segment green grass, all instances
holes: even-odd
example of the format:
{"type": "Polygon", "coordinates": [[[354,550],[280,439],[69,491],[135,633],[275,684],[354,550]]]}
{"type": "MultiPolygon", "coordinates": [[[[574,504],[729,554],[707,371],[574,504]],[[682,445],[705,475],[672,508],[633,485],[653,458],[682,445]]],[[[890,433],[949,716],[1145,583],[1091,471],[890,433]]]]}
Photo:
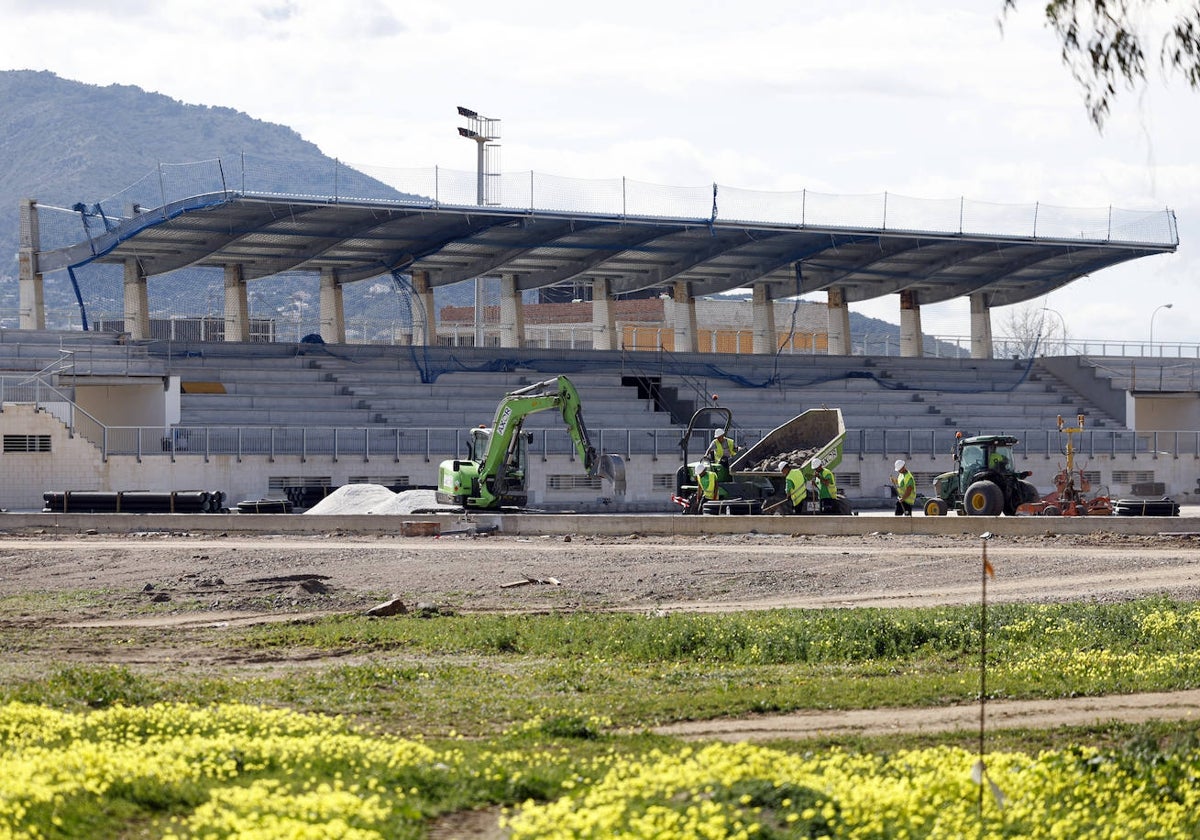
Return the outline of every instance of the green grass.
{"type": "MultiPolygon", "coordinates": [[[[314,711],[336,710],[368,725],[403,734],[489,736],[533,717],[605,715],[617,728],[636,730],[668,722],[809,709],[847,709],[964,704],[978,702],[980,633],[976,608],[948,607],[924,609],[787,610],[724,614],[635,615],[631,614],[404,616],[386,619],[346,616],[236,628],[49,628],[44,632],[0,627],[0,649],[20,653],[24,666],[0,665],[0,699],[89,708],[167,700],[206,703],[239,701],[314,711]],[[78,647],[113,654],[108,662],[63,663],[54,651],[78,647]],[[215,661],[192,663],[198,648],[215,661]]],[[[1122,604],[1000,605],[988,611],[988,698],[1048,698],[1200,687],[1200,610],[1190,603],[1148,599],[1122,604]]]]}

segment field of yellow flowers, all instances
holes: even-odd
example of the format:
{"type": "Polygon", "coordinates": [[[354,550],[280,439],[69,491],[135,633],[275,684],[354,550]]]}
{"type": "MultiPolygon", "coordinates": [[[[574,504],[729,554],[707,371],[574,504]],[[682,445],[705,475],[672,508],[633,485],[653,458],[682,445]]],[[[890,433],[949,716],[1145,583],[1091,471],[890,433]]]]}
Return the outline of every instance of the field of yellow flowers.
{"type": "MultiPolygon", "coordinates": [[[[1200,723],[1011,734],[974,750],[974,733],[838,743],[695,744],[651,734],[656,723],[791,709],[956,704],[978,702],[979,613],[968,608],[789,610],[711,615],[475,615],[381,622],[349,616],[250,628],[204,639],[239,661],[285,647],[307,662],[288,671],[191,673],[184,661],[169,669],[65,665],[52,656],[83,637],[0,628],[0,643],[29,660],[43,644],[45,664],[29,673],[7,667],[0,682],[0,838],[422,838],[442,815],[494,808],[498,835],[514,838],[1180,838],[1200,836],[1200,723]]],[[[1120,604],[1004,605],[988,614],[988,697],[1057,697],[1200,686],[1200,609],[1188,602],[1148,599],[1120,604]]],[[[124,629],[80,628],[90,644],[137,649],[165,639],[124,629]]]]}
{"type": "Polygon", "coordinates": [[[136,823],[139,835],[172,838],[405,838],[422,836],[429,819],[450,808],[506,805],[503,824],[513,838],[939,838],[992,837],[1185,838],[1200,832],[1200,755],[1194,748],[1160,755],[1152,763],[1080,746],[1029,754],[1002,752],[987,756],[988,790],[982,800],[970,771],[977,757],[960,748],[938,747],[871,756],[832,749],[801,753],[750,745],[660,745],[636,755],[616,749],[600,749],[587,756],[512,736],[507,746],[442,744],[362,732],[341,719],[237,704],[208,708],[175,703],[74,714],[13,702],[0,709],[5,748],[0,763],[0,838],[125,836],[136,823]]]}

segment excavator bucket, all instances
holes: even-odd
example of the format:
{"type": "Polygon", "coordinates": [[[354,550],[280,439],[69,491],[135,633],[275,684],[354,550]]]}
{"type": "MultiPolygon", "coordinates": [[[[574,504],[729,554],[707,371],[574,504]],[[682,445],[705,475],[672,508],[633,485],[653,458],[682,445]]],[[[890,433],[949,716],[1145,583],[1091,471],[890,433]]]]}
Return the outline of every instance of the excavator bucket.
{"type": "Polygon", "coordinates": [[[626,489],[626,482],[625,463],[621,455],[601,454],[598,460],[598,472],[606,486],[611,486],[613,496],[624,496],[626,489]]]}

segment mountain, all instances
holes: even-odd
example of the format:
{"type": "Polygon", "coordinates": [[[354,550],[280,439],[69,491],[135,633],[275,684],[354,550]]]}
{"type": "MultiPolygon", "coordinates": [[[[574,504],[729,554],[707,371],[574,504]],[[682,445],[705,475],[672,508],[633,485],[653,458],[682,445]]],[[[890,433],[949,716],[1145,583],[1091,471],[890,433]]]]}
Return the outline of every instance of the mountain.
{"type": "MultiPolygon", "coordinates": [[[[145,180],[152,189],[155,179],[146,179],[160,165],[221,159],[230,170],[245,156],[270,163],[256,172],[255,190],[294,192],[297,184],[316,185],[330,181],[336,163],[291,128],[259,120],[229,108],[188,104],[129,85],[97,86],[64,79],[48,71],[0,71],[0,308],[8,315],[16,309],[17,252],[19,247],[19,201],[26,197],[56,207],[90,206],[145,180]]],[[[336,170],[343,194],[382,198],[402,198],[406,195],[343,165],[336,170]]],[[[47,309],[75,306],[69,283],[46,279],[47,309]]],[[[93,298],[102,301],[119,294],[119,286],[93,298]]]]}

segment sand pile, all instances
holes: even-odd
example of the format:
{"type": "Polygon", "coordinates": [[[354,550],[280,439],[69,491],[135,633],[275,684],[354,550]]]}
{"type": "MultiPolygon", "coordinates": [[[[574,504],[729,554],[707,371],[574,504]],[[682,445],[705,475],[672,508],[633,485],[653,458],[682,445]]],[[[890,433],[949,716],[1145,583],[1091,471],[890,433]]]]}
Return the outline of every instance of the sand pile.
{"type": "Polygon", "coordinates": [[[369,514],[384,515],[411,514],[418,510],[433,510],[449,512],[460,512],[458,507],[438,504],[433,490],[412,490],[396,493],[381,485],[369,484],[351,484],[340,487],[308,510],[304,514],[334,515],[369,514]]]}

